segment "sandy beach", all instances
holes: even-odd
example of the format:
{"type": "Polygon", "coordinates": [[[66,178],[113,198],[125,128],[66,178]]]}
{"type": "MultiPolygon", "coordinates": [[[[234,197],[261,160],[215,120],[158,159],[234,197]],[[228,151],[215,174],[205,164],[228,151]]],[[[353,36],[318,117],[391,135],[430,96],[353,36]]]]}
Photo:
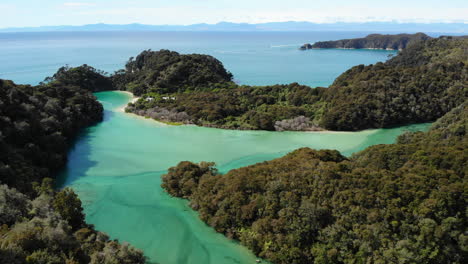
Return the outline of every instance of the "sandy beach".
{"type": "Polygon", "coordinates": [[[134,94],[130,92],[126,91],[118,91],[116,92],[124,93],[128,95],[132,98],[126,105],[123,105],[123,106],[116,109],[119,112],[125,112],[125,109],[128,103],[135,103],[139,98],[140,100],[140,97],[134,96],[134,94]]]}

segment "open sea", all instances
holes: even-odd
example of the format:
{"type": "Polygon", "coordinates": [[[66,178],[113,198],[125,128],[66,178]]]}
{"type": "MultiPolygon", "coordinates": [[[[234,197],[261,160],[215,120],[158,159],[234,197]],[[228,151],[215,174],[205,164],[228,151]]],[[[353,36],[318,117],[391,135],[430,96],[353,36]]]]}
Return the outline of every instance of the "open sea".
{"type": "Polygon", "coordinates": [[[234,74],[237,83],[252,85],[261,85],[296,82],[313,86],[327,86],[341,73],[352,66],[359,64],[369,64],[384,60],[395,51],[343,50],[315,50],[301,51],[297,49],[303,44],[324,40],[361,37],[369,32],[223,32],[48,32],[36,33],[0,33],[0,78],[12,80],[19,83],[36,84],[56,72],[58,68],[65,65],[76,66],[87,64],[110,73],[123,67],[128,59],[147,49],[157,50],[168,49],[183,53],[194,53],[209,54],[221,60],[226,68],[234,74]]]}

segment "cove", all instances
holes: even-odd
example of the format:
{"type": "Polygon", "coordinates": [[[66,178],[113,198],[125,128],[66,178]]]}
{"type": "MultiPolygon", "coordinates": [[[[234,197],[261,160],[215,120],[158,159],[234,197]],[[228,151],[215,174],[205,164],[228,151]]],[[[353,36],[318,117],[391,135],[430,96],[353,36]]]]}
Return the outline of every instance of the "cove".
{"type": "Polygon", "coordinates": [[[105,117],[103,122],[84,131],[69,154],[69,162],[60,177],[63,186],[73,187],[83,202],[87,222],[95,225],[96,229],[107,233],[113,238],[128,242],[143,250],[151,263],[176,264],[255,263],[256,257],[248,250],[237,243],[217,233],[199,219],[197,213],[190,209],[185,200],[170,197],[160,186],[161,176],[170,167],[181,161],[187,160],[195,162],[206,161],[214,161],[221,172],[226,172],[232,169],[279,157],[290,151],[302,147],[337,149],[347,156],[370,145],[394,142],[397,136],[405,131],[427,130],[430,124],[420,124],[391,129],[368,130],[359,132],[281,132],[225,130],[192,126],[169,126],[119,111],[132,97],[128,94],[120,92],[101,92],[96,95],[105,108],[105,117]]]}

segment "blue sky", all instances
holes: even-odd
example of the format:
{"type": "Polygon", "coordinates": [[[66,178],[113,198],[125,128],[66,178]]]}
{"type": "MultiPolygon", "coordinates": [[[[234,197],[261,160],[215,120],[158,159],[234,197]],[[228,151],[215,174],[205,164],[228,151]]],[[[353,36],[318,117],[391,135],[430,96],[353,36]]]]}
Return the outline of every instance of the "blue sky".
{"type": "Polygon", "coordinates": [[[468,23],[468,0],[393,0],[389,1],[375,0],[231,0],[139,0],[132,1],[113,0],[0,0],[0,28],[9,27],[39,26],[50,25],[78,25],[98,23],[124,24],[133,23],[139,23],[159,25],[163,24],[184,25],[198,23],[216,23],[221,21],[254,23],[280,21],[306,21],[322,23],[335,22],[390,21],[394,20],[402,22],[461,22],[468,23]]]}

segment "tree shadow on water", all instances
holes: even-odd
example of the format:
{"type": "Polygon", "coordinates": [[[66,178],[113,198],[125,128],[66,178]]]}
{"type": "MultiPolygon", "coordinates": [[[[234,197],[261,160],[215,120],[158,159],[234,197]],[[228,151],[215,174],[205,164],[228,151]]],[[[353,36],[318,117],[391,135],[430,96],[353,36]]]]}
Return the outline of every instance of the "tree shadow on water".
{"type": "Polygon", "coordinates": [[[81,131],[70,146],[67,157],[67,163],[63,169],[58,172],[55,182],[55,187],[59,189],[70,185],[77,180],[85,175],[89,169],[97,165],[97,161],[91,159],[92,151],[93,148],[92,143],[95,138],[95,131],[97,130],[114,117],[115,113],[109,110],[104,110],[104,114],[103,121],[93,126],[87,128],[81,131]]]}

